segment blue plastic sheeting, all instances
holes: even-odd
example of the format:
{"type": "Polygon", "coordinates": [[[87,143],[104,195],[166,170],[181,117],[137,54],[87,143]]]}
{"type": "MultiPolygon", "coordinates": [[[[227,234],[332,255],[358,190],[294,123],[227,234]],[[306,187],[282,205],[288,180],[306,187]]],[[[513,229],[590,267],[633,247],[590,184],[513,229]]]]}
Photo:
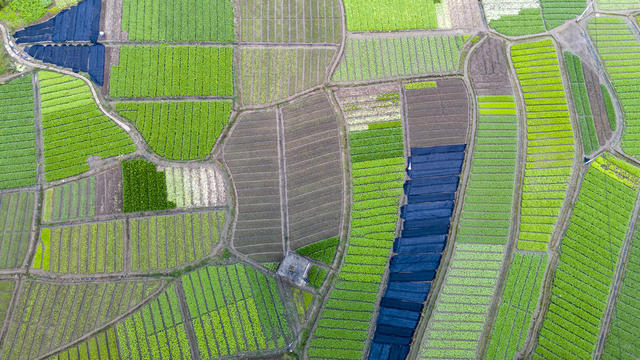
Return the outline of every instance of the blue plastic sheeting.
{"type": "Polygon", "coordinates": [[[101,0],[83,0],[77,5],[62,11],[57,15],[48,21],[28,27],[15,33],[16,43],[49,42],[86,41],[94,43],[98,41],[101,7],[101,0]]]}
{"type": "Polygon", "coordinates": [[[439,266],[448,235],[455,202],[455,196],[458,188],[459,178],[465,156],[466,144],[412,149],[406,170],[409,178],[404,185],[404,191],[407,196],[407,204],[401,208],[401,217],[403,221],[401,236],[395,240],[389,267],[389,277],[387,287],[380,303],[380,309],[376,322],[376,328],[368,358],[374,360],[405,359],[409,352],[413,336],[421,315],[422,310],[439,266]]]}
{"type": "Polygon", "coordinates": [[[75,73],[84,72],[88,72],[92,80],[97,84],[102,86],[104,81],[104,68],[105,48],[101,43],[94,45],[80,45],[76,46],[66,45],[35,45],[25,48],[25,51],[31,56],[36,59],[62,67],[71,68],[75,73]]]}

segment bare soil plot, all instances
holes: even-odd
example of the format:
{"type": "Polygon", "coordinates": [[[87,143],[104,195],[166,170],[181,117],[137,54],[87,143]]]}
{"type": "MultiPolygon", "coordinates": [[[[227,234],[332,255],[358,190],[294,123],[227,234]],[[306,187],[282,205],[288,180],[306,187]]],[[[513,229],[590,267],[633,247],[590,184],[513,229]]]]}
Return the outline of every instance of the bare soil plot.
{"type": "Polygon", "coordinates": [[[369,125],[373,123],[393,121],[401,121],[402,115],[400,100],[400,87],[396,84],[385,84],[381,85],[376,85],[338,89],[335,93],[344,115],[348,130],[353,131],[367,130],[369,125]]]}
{"type": "Polygon", "coordinates": [[[583,72],[591,109],[598,139],[598,142],[603,146],[610,137],[611,137],[612,133],[602,92],[599,76],[587,65],[583,63],[583,72]]]}
{"type": "Polygon", "coordinates": [[[411,148],[445,145],[465,144],[467,140],[467,135],[469,124],[469,103],[465,85],[461,79],[452,78],[436,80],[437,87],[405,91],[406,111],[408,126],[407,132],[411,148]]]}
{"type": "Polygon", "coordinates": [[[475,28],[473,29],[481,28],[483,24],[479,2],[475,0],[448,0],[449,15],[451,19],[451,27],[455,29],[463,28],[464,29],[475,28]]]}
{"type": "Polygon", "coordinates": [[[122,20],[123,0],[102,0],[102,6],[100,26],[100,30],[104,32],[104,36],[100,41],[127,41],[128,37],[128,33],[122,30],[122,20]]]}
{"type": "Polygon", "coordinates": [[[282,111],[284,126],[284,151],[286,167],[287,196],[290,249],[296,249],[315,242],[339,235],[342,214],[343,192],[343,177],[337,115],[325,93],[319,92],[283,107],[282,111]]]}
{"type": "Polygon", "coordinates": [[[342,34],[342,19],[339,0],[239,0],[240,36],[239,41],[244,42],[299,43],[316,43],[333,44],[341,42],[342,34]]]}
{"type": "Polygon", "coordinates": [[[494,38],[487,38],[480,46],[473,51],[470,60],[470,68],[469,75],[475,91],[478,96],[503,95],[508,95],[513,93],[509,79],[507,64],[502,41],[494,38]]]}
{"type": "Polygon", "coordinates": [[[46,354],[59,347],[74,341],[86,334],[104,325],[115,318],[129,311],[149,297],[158,289],[162,282],[157,280],[81,283],[58,283],[27,280],[22,282],[16,300],[15,308],[23,310],[13,312],[0,349],[0,358],[10,360],[34,359],[46,354]]]}
{"type": "Polygon", "coordinates": [[[105,215],[118,213],[122,213],[122,168],[119,166],[116,167],[96,175],[96,216],[105,215]]]}
{"type": "Polygon", "coordinates": [[[260,261],[279,261],[283,256],[283,241],[279,162],[278,151],[277,118],[275,111],[263,111],[240,115],[234,128],[223,148],[223,156],[230,170],[232,180],[235,185],[237,193],[238,216],[233,241],[235,249],[260,261]]]}

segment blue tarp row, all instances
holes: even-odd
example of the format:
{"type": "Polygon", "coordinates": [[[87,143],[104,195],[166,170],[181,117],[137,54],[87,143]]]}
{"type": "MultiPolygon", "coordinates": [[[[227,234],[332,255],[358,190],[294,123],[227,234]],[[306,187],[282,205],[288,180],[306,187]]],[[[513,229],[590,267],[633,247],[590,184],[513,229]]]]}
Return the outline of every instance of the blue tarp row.
{"type": "Polygon", "coordinates": [[[437,153],[454,152],[460,152],[466,150],[466,144],[461,144],[457,145],[452,145],[436,146],[424,148],[411,148],[411,155],[425,155],[437,153]]]}
{"type": "Polygon", "coordinates": [[[406,358],[409,352],[409,345],[394,344],[386,342],[380,342],[374,338],[371,347],[369,356],[369,360],[402,360],[406,358]]]}
{"type": "Polygon", "coordinates": [[[441,260],[443,250],[446,245],[454,203],[465,153],[466,145],[462,145],[442,146],[427,148],[412,148],[407,170],[410,180],[405,182],[404,189],[408,204],[401,208],[401,217],[404,221],[401,236],[394,241],[394,254],[390,260],[388,284],[380,304],[380,310],[376,323],[376,329],[368,359],[405,359],[408,353],[412,338],[420,318],[424,302],[427,298],[441,260]]]}
{"type": "Polygon", "coordinates": [[[43,23],[30,26],[15,33],[16,43],[25,43],[49,41],[55,42],[78,41],[89,41],[96,43],[98,39],[100,21],[101,5],[101,0],[84,0],[77,5],[62,11],[57,15],[51,19],[43,23]]]}
{"type": "Polygon", "coordinates": [[[36,45],[25,48],[25,51],[34,58],[46,62],[59,66],[70,68],[75,72],[88,72],[92,80],[97,84],[102,86],[104,81],[104,65],[105,49],[103,45],[99,44],[95,45],[81,45],[77,46],[61,45],[36,45]]]}

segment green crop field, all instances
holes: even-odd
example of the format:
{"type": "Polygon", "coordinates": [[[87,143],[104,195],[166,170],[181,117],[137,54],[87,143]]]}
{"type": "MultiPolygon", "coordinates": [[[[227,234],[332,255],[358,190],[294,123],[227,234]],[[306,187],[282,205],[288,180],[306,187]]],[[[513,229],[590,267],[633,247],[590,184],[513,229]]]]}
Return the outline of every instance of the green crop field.
{"type": "Polygon", "coordinates": [[[31,74],[12,81],[5,85],[0,85],[0,189],[23,187],[36,184],[36,157],[35,138],[34,105],[32,78],[31,74]]]}
{"type": "Polygon", "coordinates": [[[292,334],[285,310],[274,279],[263,274],[246,265],[236,264],[235,265],[206,267],[183,277],[181,281],[185,294],[185,300],[198,344],[198,348],[203,359],[212,359],[261,350],[273,350],[284,347],[291,339],[292,334]]]}
{"type": "Polygon", "coordinates": [[[516,106],[512,96],[487,96],[478,98],[479,113],[478,126],[473,156],[471,173],[465,194],[464,203],[458,230],[457,241],[464,242],[476,242],[502,244],[506,244],[509,238],[514,187],[518,139],[518,125],[516,113],[516,106]]]}
{"type": "Polygon", "coordinates": [[[440,73],[453,73],[459,71],[460,53],[464,45],[465,38],[461,36],[406,36],[390,38],[386,37],[368,36],[364,38],[347,38],[344,55],[332,79],[337,82],[366,81],[423,74],[440,73]]]}
{"type": "Polygon", "coordinates": [[[490,334],[488,346],[486,352],[486,359],[509,359],[514,358],[515,354],[523,349],[529,332],[530,324],[540,296],[540,291],[547,264],[547,255],[541,255],[530,253],[522,253],[516,252],[508,269],[505,287],[490,334]]]}
{"type": "Polygon", "coordinates": [[[189,41],[230,42],[234,40],[234,30],[232,0],[187,0],[176,3],[161,1],[146,0],[142,1],[134,0],[123,0],[122,5],[122,30],[127,32],[130,41],[166,41],[170,42],[189,41]]]}
{"type": "Polygon", "coordinates": [[[322,262],[328,265],[332,265],[339,242],[339,238],[333,237],[308,245],[297,250],[299,254],[322,262]]]}
{"type": "Polygon", "coordinates": [[[561,243],[560,260],[554,275],[549,308],[544,316],[544,321],[538,337],[538,343],[534,355],[535,359],[564,359],[574,356],[582,358],[590,357],[595,350],[601,322],[606,308],[620,252],[630,221],[638,189],[638,183],[630,183],[629,178],[638,178],[640,170],[624,163],[623,161],[606,154],[596,159],[585,175],[578,200],[575,206],[568,229],[561,243]]]}
{"type": "Polygon", "coordinates": [[[220,240],[220,235],[225,223],[225,212],[218,211],[176,215],[135,218],[129,222],[130,250],[131,267],[132,271],[158,271],[164,269],[169,269],[198,261],[211,253],[220,240]]]}
{"type": "Polygon", "coordinates": [[[174,46],[124,46],[120,48],[119,64],[111,67],[109,87],[110,97],[169,97],[192,96],[233,96],[233,50],[230,46],[216,47],[174,46]],[[195,72],[199,76],[190,76],[195,72]]]}
{"type": "Polygon", "coordinates": [[[343,265],[318,322],[318,326],[311,336],[308,352],[309,359],[320,358],[360,359],[377,298],[377,294],[393,241],[398,217],[397,213],[404,175],[404,168],[402,128],[398,122],[389,123],[369,124],[369,130],[351,132],[349,138],[353,184],[351,234],[343,265]]]}
{"type": "Polygon", "coordinates": [[[162,281],[152,280],[135,280],[89,283],[61,283],[28,280],[21,282],[19,293],[15,299],[16,306],[25,311],[13,312],[11,322],[4,334],[6,340],[0,348],[2,359],[17,360],[42,356],[62,346],[79,339],[86,334],[133,310],[136,306],[144,302],[159,289],[162,281]],[[111,304],[106,306],[100,304],[111,304]],[[64,318],[59,316],[65,314],[64,318]]]}
{"type": "Polygon", "coordinates": [[[419,351],[418,359],[448,358],[467,359],[475,358],[487,317],[504,257],[504,244],[461,243],[456,245],[445,278],[445,284],[439,293],[437,301],[425,331],[419,351]]]}
{"type": "Polygon", "coordinates": [[[0,194],[0,269],[18,268],[23,263],[29,246],[31,229],[34,216],[35,192],[13,192],[9,193],[0,194]]]}
{"type": "Polygon", "coordinates": [[[599,145],[588,95],[584,77],[582,65],[579,57],[568,52],[565,52],[565,61],[571,86],[571,93],[578,115],[578,119],[585,155],[592,153],[599,148],[599,145]]]}
{"type": "Polygon", "coordinates": [[[212,101],[208,102],[158,102],[116,103],[116,110],[124,117],[134,123],[154,152],[167,159],[188,160],[206,157],[210,152],[229,120],[232,103],[228,101],[212,101]]]}
{"type": "Polygon", "coordinates": [[[611,17],[598,17],[590,20],[588,24],[588,30],[590,37],[598,52],[600,58],[611,80],[613,87],[622,107],[624,114],[624,130],[621,145],[623,150],[628,154],[636,157],[640,156],[640,117],[636,111],[637,101],[640,91],[637,86],[640,76],[637,70],[640,66],[640,41],[624,19],[611,17]]]}
{"type": "Polygon", "coordinates": [[[616,299],[615,309],[612,317],[612,321],[608,330],[602,358],[604,360],[640,357],[640,347],[637,341],[640,336],[640,324],[636,321],[640,312],[640,300],[637,295],[640,291],[640,232],[636,229],[628,256],[628,262],[624,274],[620,290],[616,299]]]}
{"type": "Polygon", "coordinates": [[[126,132],[120,128],[100,111],[97,107],[86,83],[81,80],[72,77],[51,72],[39,72],[39,80],[41,97],[44,152],[44,163],[45,177],[48,182],[80,174],[90,169],[87,161],[90,156],[98,156],[102,159],[128,153],[135,151],[136,147],[126,132]]]}
{"type": "Polygon", "coordinates": [[[86,224],[42,229],[33,262],[33,268],[56,273],[65,273],[69,274],[80,273],[84,274],[122,272],[124,271],[125,247],[125,221],[111,221],[109,222],[86,224]]]}
{"type": "Polygon", "coordinates": [[[555,46],[552,40],[545,40],[512,45],[511,56],[524,97],[526,116],[526,159],[524,184],[522,190],[521,216],[518,249],[545,251],[556,223],[565,195],[572,170],[574,154],[574,141],[571,121],[569,115],[565,89],[563,85],[555,46]]]}
{"type": "Polygon", "coordinates": [[[0,360],[193,360],[270,359],[305,360],[638,359],[640,355],[640,135],[640,0],[0,0],[0,333],[0,360]]]}
{"type": "Polygon", "coordinates": [[[434,29],[438,27],[436,16],[437,8],[442,6],[439,0],[383,0],[374,2],[363,0],[344,0],[345,6],[348,31],[383,31],[413,29],[434,29]]]}

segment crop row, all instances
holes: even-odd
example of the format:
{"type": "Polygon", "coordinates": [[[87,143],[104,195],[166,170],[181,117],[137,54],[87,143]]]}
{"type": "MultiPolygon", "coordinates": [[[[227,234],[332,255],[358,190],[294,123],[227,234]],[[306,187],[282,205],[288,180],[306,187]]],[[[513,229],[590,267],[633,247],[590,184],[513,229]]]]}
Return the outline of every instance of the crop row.
{"type": "Polygon", "coordinates": [[[122,5],[122,30],[127,32],[129,41],[150,41],[154,42],[177,41],[185,42],[202,41],[229,42],[234,41],[234,27],[232,1],[228,0],[188,0],[177,2],[146,0],[141,1],[135,0],[123,0],[122,5]]]}
{"type": "Polygon", "coordinates": [[[361,359],[378,295],[379,288],[393,241],[398,218],[397,214],[404,176],[403,140],[402,129],[399,123],[395,123],[393,127],[352,132],[349,137],[353,186],[353,197],[350,230],[351,235],[344,260],[344,264],[340,270],[337,281],[329,293],[327,302],[320,315],[317,327],[312,334],[307,351],[307,358],[324,358],[361,359]]]}
{"type": "Polygon", "coordinates": [[[577,111],[579,124],[583,145],[585,155],[589,155],[599,148],[598,140],[589,98],[585,84],[585,80],[581,61],[579,57],[569,52],[565,52],[565,61],[571,86],[571,93],[577,111]]]}
{"type": "Polygon", "coordinates": [[[513,359],[516,353],[522,350],[528,335],[532,316],[537,306],[544,274],[546,270],[547,260],[547,254],[520,253],[516,251],[509,268],[505,286],[490,335],[485,359],[513,359]]]}
{"type": "MultiPolygon", "coordinates": [[[[640,95],[640,90],[637,85],[640,78],[636,66],[640,61],[640,42],[634,33],[623,18],[603,17],[590,19],[588,26],[588,32],[594,44],[620,102],[624,115],[624,128],[621,145],[625,153],[636,157],[640,155],[640,122],[640,116],[636,110],[638,105],[637,100],[640,95]]],[[[608,112],[612,110],[611,104],[606,101],[608,96],[604,96],[608,112]]]]}
{"type": "Polygon", "coordinates": [[[20,290],[15,299],[16,309],[23,309],[12,313],[4,335],[4,341],[0,348],[0,358],[10,360],[15,360],[39,358],[52,351],[77,340],[84,335],[100,328],[118,317],[127,313],[144,301],[158,289],[162,282],[155,280],[57,284],[30,280],[26,280],[21,283],[20,290]]]}
{"type": "Polygon", "coordinates": [[[336,82],[366,81],[424,74],[456,72],[459,67],[460,53],[467,37],[459,36],[410,36],[389,38],[385,37],[368,36],[364,38],[347,37],[344,54],[332,78],[336,82]]]}
{"type": "Polygon", "coordinates": [[[415,0],[406,1],[398,0],[389,0],[374,2],[363,0],[346,0],[344,5],[347,22],[347,29],[350,31],[382,31],[401,30],[424,29],[437,29],[439,24],[437,17],[438,12],[442,13],[445,8],[442,4],[438,2],[415,0]]]}
{"type": "Polygon", "coordinates": [[[100,111],[94,101],[89,88],[82,80],[65,75],[49,72],[39,72],[42,113],[42,118],[45,168],[45,180],[51,181],[73,176],[89,170],[87,161],[90,156],[99,156],[103,159],[135,151],[136,147],[129,136],[100,111]]]}
{"type": "Polygon", "coordinates": [[[154,151],[159,155],[168,159],[187,160],[203,158],[208,155],[228,122],[231,112],[231,101],[211,101],[209,102],[162,102],[116,103],[116,110],[124,117],[132,121],[154,151]]]}
{"type": "MultiPolygon", "coordinates": [[[[555,273],[551,290],[551,303],[545,315],[534,357],[547,359],[577,356],[581,358],[591,357],[595,349],[602,319],[606,308],[620,252],[630,220],[636,197],[637,187],[631,188],[612,175],[602,171],[595,166],[591,166],[584,177],[578,200],[573,210],[569,226],[561,244],[559,262],[555,273]]],[[[606,163],[609,155],[604,154],[602,160],[606,163]]],[[[633,169],[633,176],[640,173],[639,169],[633,169]]]]}
{"type": "Polygon", "coordinates": [[[151,271],[172,268],[182,265],[192,263],[205,257],[211,253],[220,240],[220,236],[225,223],[226,214],[222,211],[204,212],[187,214],[153,217],[146,217],[131,219],[129,229],[131,256],[131,271],[151,271]]]}
{"type": "Polygon", "coordinates": [[[122,359],[118,351],[118,347],[116,331],[112,327],[100,332],[84,341],[76,345],[50,357],[46,360],[79,360],[83,359],[92,360],[118,360],[122,359]]]}
{"type": "Polygon", "coordinates": [[[240,35],[239,42],[302,43],[336,44],[341,41],[342,27],[342,19],[340,5],[334,1],[328,0],[286,0],[281,2],[277,0],[242,0],[239,4],[239,19],[240,35]]]}
{"type": "Polygon", "coordinates": [[[519,249],[545,251],[553,231],[565,194],[571,174],[574,156],[574,143],[572,127],[560,71],[558,65],[558,58],[553,40],[538,41],[518,44],[511,47],[511,55],[519,82],[524,96],[526,115],[527,150],[521,211],[521,222],[517,245],[519,249]]]}
{"type": "Polygon", "coordinates": [[[11,280],[0,280],[0,324],[4,324],[4,320],[5,320],[10,303],[13,293],[15,285],[15,282],[11,280]]]}
{"type": "Polygon", "coordinates": [[[469,181],[465,192],[463,208],[456,238],[458,242],[472,242],[506,244],[509,238],[509,230],[511,222],[511,215],[518,144],[518,120],[516,114],[516,106],[512,96],[487,96],[478,98],[479,114],[478,125],[469,181]]]}
{"type": "Polygon", "coordinates": [[[0,269],[17,268],[23,263],[29,244],[34,214],[35,196],[35,192],[16,192],[0,194],[0,269]]]}
{"type": "Polygon", "coordinates": [[[36,181],[35,119],[34,114],[32,76],[30,74],[0,86],[0,107],[2,111],[0,115],[0,189],[14,188],[34,185],[36,181]]]}
{"type": "Polygon", "coordinates": [[[497,31],[510,36],[524,35],[544,32],[557,27],[563,24],[568,20],[574,19],[580,15],[585,11],[587,4],[587,0],[543,0],[534,2],[527,0],[511,0],[507,1],[489,0],[483,4],[484,11],[490,26],[497,31]]]}
{"type": "Polygon", "coordinates": [[[156,170],[156,165],[143,159],[123,160],[122,165],[123,189],[123,209],[124,213],[133,212],[148,211],[168,209],[176,207],[175,203],[168,201],[166,178],[164,172],[156,170]]]}
{"type": "Polygon", "coordinates": [[[322,241],[316,242],[301,248],[297,250],[298,254],[320,261],[328,265],[332,265],[334,257],[338,247],[339,241],[338,237],[332,237],[322,241]]]}
{"type": "Polygon", "coordinates": [[[120,48],[119,65],[111,65],[110,82],[110,97],[153,97],[202,96],[233,96],[233,49],[229,47],[164,46],[124,46],[120,48]]]}
{"type": "Polygon", "coordinates": [[[168,201],[175,203],[177,208],[186,208],[209,207],[220,206],[226,204],[226,193],[225,184],[220,170],[216,168],[190,168],[170,167],[164,169],[167,187],[167,197],[168,201]]]}
{"type": "Polygon", "coordinates": [[[615,305],[610,326],[607,334],[603,353],[601,359],[608,360],[626,358],[636,358],[640,357],[640,347],[637,341],[640,337],[640,323],[638,323],[638,314],[640,314],[640,299],[637,294],[640,294],[640,231],[636,230],[628,255],[628,260],[620,288],[615,305]]]}
{"type": "Polygon", "coordinates": [[[133,360],[155,358],[191,359],[191,355],[188,338],[177,295],[176,285],[172,285],[156,298],[115,326],[120,358],[133,360]]]}
{"type": "Polygon", "coordinates": [[[45,190],[44,197],[44,208],[42,221],[46,223],[51,222],[65,221],[78,218],[91,217],[95,216],[96,186],[96,177],[93,176],[69,182],[45,190]]]}
{"type": "Polygon", "coordinates": [[[34,256],[33,268],[62,274],[123,272],[125,255],[125,225],[123,220],[107,222],[77,225],[52,228],[43,228],[40,234],[40,240],[34,256]]]}
{"type": "Polygon", "coordinates": [[[400,92],[396,85],[388,86],[374,86],[362,88],[346,88],[336,91],[337,98],[342,109],[347,125],[349,131],[360,131],[369,129],[371,125],[378,124],[385,126],[401,121],[401,115],[400,92]]]}
{"type": "Polygon", "coordinates": [[[335,50],[331,48],[273,48],[241,47],[239,51],[240,66],[243,70],[239,77],[241,93],[240,97],[243,105],[253,105],[268,104],[280,100],[322,84],[327,76],[328,69],[335,54],[335,50]]]}
{"type": "Polygon", "coordinates": [[[262,350],[272,350],[281,349],[292,340],[292,333],[288,323],[286,312],[275,280],[243,264],[205,267],[182,277],[181,281],[184,289],[186,303],[200,353],[203,359],[212,359],[262,350]]]}
{"type": "Polygon", "coordinates": [[[420,349],[419,359],[444,358],[454,358],[450,354],[450,349],[454,349],[456,353],[455,358],[465,358],[469,359],[476,358],[476,353],[481,343],[480,339],[486,322],[503,261],[505,246],[500,244],[457,243],[450,261],[444,281],[444,285],[438,294],[438,298],[426,328],[420,349]]]}

